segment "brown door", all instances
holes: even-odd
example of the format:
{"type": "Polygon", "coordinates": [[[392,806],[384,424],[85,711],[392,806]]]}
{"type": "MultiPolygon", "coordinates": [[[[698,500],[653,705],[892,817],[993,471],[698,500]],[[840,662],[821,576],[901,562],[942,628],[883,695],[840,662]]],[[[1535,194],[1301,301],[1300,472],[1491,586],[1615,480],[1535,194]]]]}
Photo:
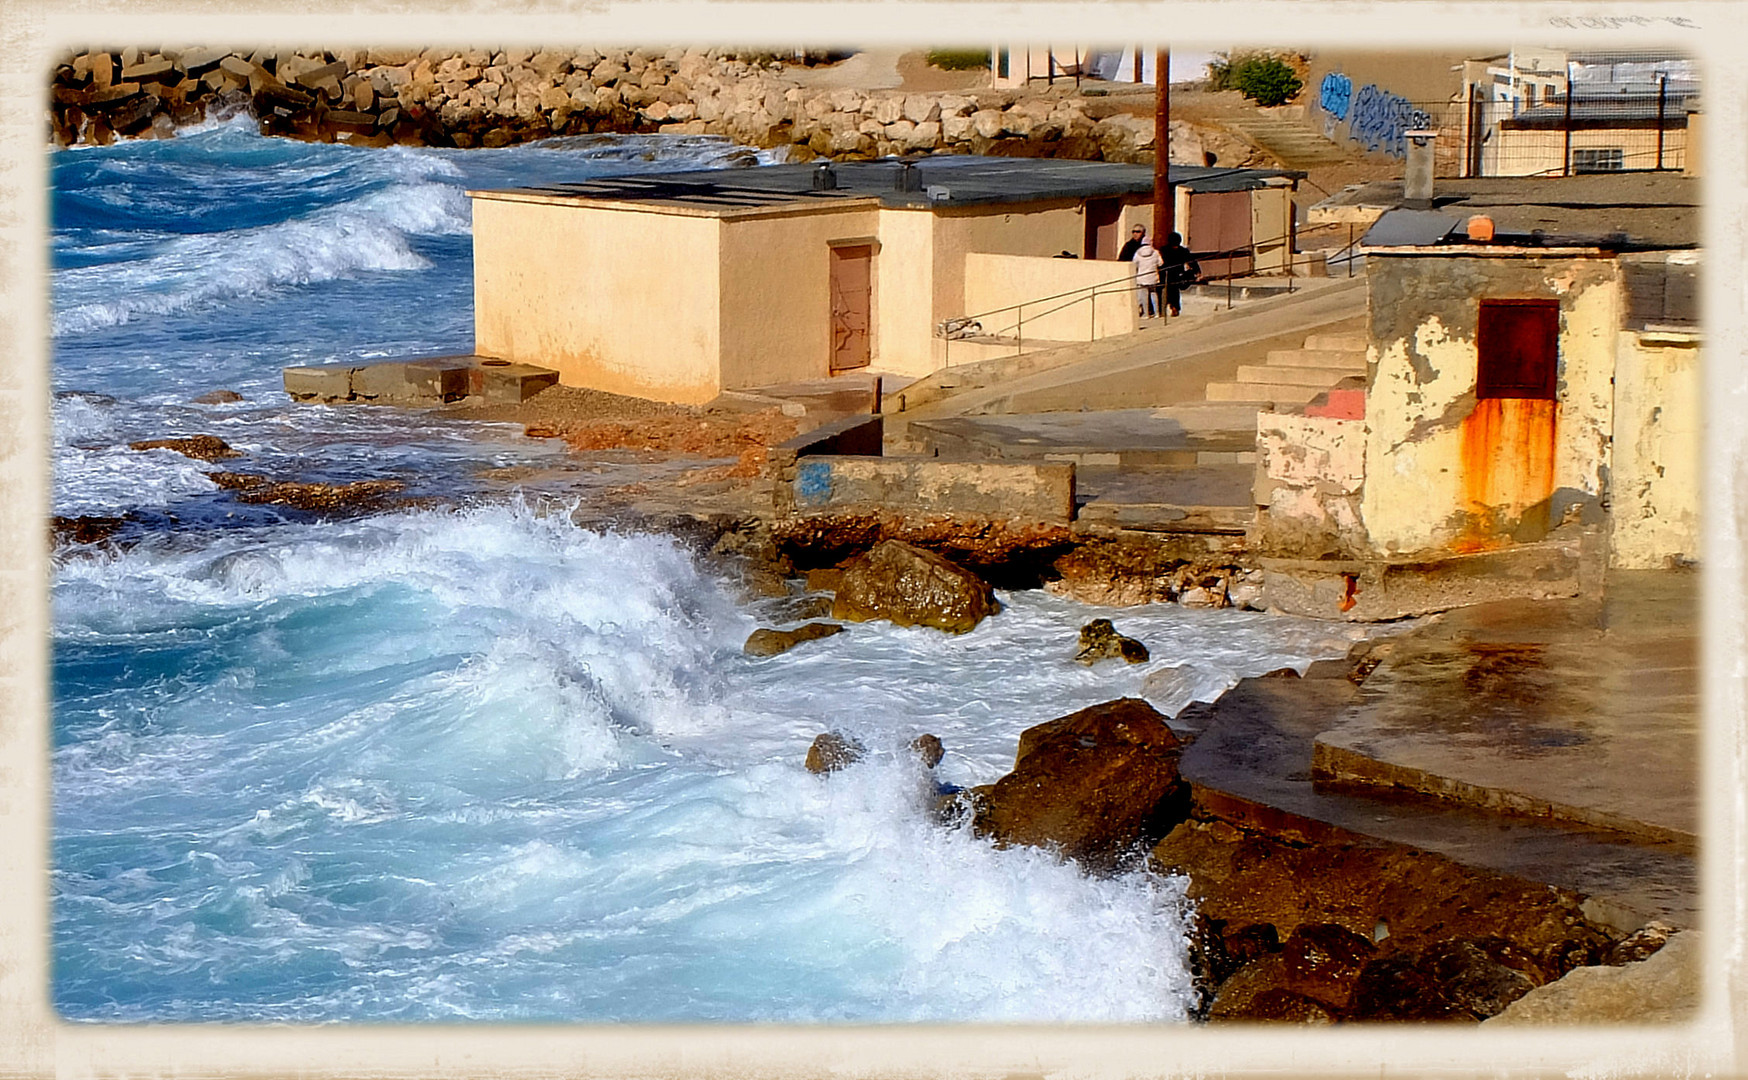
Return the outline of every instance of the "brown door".
{"type": "Polygon", "coordinates": [[[1083,257],[1087,259],[1117,259],[1121,249],[1121,217],[1122,205],[1119,199],[1091,199],[1085,205],[1085,237],[1083,257]]]}
{"type": "Polygon", "coordinates": [[[1482,300],[1479,306],[1477,332],[1477,404],[1462,428],[1463,486],[1469,525],[1456,545],[1460,551],[1483,549],[1514,539],[1537,539],[1550,528],[1549,511],[1553,490],[1556,452],[1559,312],[1556,300],[1482,300]]]}
{"type": "Polygon", "coordinates": [[[1192,193],[1188,200],[1188,221],[1184,230],[1186,247],[1197,254],[1203,273],[1213,277],[1247,274],[1252,268],[1252,259],[1247,249],[1251,242],[1251,212],[1249,191],[1192,193]]]}
{"type": "Polygon", "coordinates": [[[834,373],[867,366],[871,359],[871,245],[832,247],[830,276],[832,343],[830,370],[834,373]]]}

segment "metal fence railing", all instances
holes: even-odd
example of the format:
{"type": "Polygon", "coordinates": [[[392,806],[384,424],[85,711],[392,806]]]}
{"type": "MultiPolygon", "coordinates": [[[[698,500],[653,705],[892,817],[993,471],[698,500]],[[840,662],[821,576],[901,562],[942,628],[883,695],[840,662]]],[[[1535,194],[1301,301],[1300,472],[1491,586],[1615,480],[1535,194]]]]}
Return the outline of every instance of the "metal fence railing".
{"type": "Polygon", "coordinates": [[[1695,91],[1661,82],[1626,88],[1573,86],[1573,92],[1522,92],[1508,99],[1488,97],[1478,85],[1465,96],[1445,101],[1413,101],[1382,93],[1314,96],[1306,110],[1312,123],[1321,122],[1323,134],[1339,145],[1401,160],[1406,155],[1408,131],[1436,130],[1434,169],[1437,176],[1557,176],[1604,172],[1679,171],[1687,166],[1689,101],[1695,91]]]}

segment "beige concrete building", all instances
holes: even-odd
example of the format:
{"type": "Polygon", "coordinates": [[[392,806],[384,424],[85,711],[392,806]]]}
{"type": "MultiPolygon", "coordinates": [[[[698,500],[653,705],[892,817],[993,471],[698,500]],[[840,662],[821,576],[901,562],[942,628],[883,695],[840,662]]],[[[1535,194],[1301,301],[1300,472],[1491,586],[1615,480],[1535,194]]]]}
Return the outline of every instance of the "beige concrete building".
{"type": "MultiPolygon", "coordinates": [[[[1152,173],[1150,167],[1058,160],[940,157],[919,161],[794,165],[618,177],[550,187],[473,191],[476,354],[554,368],[563,383],[670,401],[701,404],[724,391],[814,380],[862,368],[916,377],[978,353],[978,340],[950,340],[942,324],[973,319],[986,347],[1010,355],[1016,346],[1091,339],[1135,329],[1128,264],[1114,261],[1133,224],[1151,224],[1152,173]]],[[[1178,211],[1189,246],[1211,260],[1234,250],[1242,272],[1286,271],[1293,251],[1291,194],[1303,173],[1171,166],[1178,211]]]]}
{"type": "Polygon", "coordinates": [[[1701,399],[1697,183],[1673,174],[1543,180],[1466,181],[1467,191],[1434,196],[1435,210],[1391,210],[1365,236],[1369,296],[1368,371],[1363,387],[1334,391],[1296,416],[1263,417],[1259,422],[1265,508],[1258,531],[1266,548],[1291,555],[1399,559],[1488,551],[1542,539],[1563,525],[1594,526],[1606,537],[1611,566],[1648,569],[1697,559],[1700,539],[1701,399]]]}

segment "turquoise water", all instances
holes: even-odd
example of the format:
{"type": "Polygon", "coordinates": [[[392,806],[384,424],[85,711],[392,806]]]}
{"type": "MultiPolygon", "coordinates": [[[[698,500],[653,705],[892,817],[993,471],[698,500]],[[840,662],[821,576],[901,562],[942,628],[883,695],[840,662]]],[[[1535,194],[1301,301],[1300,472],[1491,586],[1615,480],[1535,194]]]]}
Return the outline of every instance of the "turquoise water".
{"type": "Polygon", "coordinates": [[[218,124],[171,139],[54,154],[55,512],[130,515],[130,547],[57,560],[54,585],[53,1001],[75,1020],[620,1020],[637,1021],[1182,1020],[1189,1005],[1180,881],[1143,875],[1093,880],[1039,850],[1000,850],[927,818],[933,782],[901,748],[923,730],[947,743],[940,780],[980,784],[1005,773],[1022,729],[1087,704],[1138,691],[1149,671],[1189,663],[1204,697],[1244,676],[1345,651],[1348,639],[1322,625],[1245,613],[1154,608],[1110,614],[1040,594],[1006,594],[1004,612],[961,638],[873,623],[764,661],[739,652],[758,618],[672,540],[586,532],[517,498],[482,494],[456,510],[398,511],[339,523],[235,503],[205,476],[214,467],[165,451],[126,451],[130,439],[209,431],[252,455],[224,466],[345,480],[392,475],[419,490],[462,491],[474,467],[536,461],[554,450],[509,428],[439,421],[404,411],[291,406],[277,387],[282,364],[465,350],[471,341],[467,188],[746,160],[749,153],[711,139],[591,138],[494,151],[368,150],[264,140],[246,126],[218,124]],[[1077,626],[1102,612],[1154,649],[1150,665],[1092,670],[1070,662],[1077,626]],[[867,761],[824,780],[801,768],[808,741],[829,726],[855,732],[875,751],[867,761]],[[218,387],[243,393],[238,404],[200,407],[188,399],[218,387]]]}

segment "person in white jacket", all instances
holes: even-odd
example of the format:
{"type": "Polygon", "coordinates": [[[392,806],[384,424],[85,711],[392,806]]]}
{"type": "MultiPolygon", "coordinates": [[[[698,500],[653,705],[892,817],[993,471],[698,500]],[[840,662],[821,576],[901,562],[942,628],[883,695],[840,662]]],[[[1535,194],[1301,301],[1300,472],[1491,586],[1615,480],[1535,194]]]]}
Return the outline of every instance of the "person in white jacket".
{"type": "Polygon", "coordinates": [[[1141,318],[1157,317],[1161,312],[1162,272],[1164,264],[1163,256],[1150,242],[1144,241],[1133,256],[1132,264],[1135,269],[1135,282],[1141,318]]]}

